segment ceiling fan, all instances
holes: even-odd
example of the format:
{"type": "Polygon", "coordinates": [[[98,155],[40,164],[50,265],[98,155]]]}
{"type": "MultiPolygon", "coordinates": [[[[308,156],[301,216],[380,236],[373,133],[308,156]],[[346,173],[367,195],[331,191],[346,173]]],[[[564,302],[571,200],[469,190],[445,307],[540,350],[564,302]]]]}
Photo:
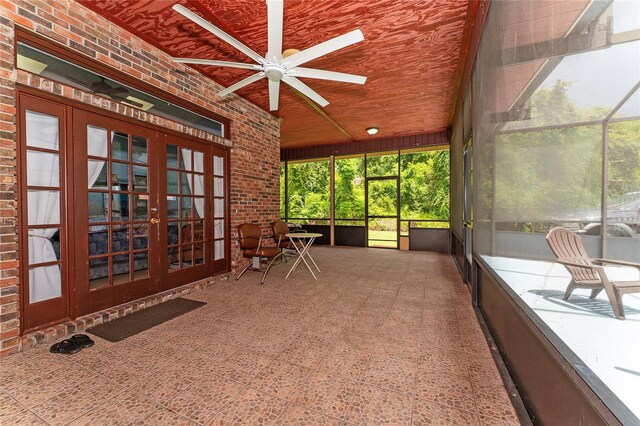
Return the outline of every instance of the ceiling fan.
{"type": "Polygon", "coordinates": [[[268,50],[264,57],[259,54],[219,28],[180,4],[173,5],[173,9],[198,25],[212,33],[238,50],[256,62],[255,64],[192,58],[172,58],[175,62],[187,64],[212,65],[216,66],[256,70],[256,73],[220,91],[217,96],[222,97],[266,77],[269,83],[269,102],[271,111],[277,110],[279,102],[279,90],[281,81],[295,89],[323,107],[330,103],[297,77],[320,79],[359,84],[365,84],[366,77],[344,73],[300,67],[304,63],[364,40],[362,32],[358,29],[326,41],[304,50],[295,52],[289,56],[283,55],[282,50],[283,15],[283,0],[266,0],[268,19],[268,50]]]}

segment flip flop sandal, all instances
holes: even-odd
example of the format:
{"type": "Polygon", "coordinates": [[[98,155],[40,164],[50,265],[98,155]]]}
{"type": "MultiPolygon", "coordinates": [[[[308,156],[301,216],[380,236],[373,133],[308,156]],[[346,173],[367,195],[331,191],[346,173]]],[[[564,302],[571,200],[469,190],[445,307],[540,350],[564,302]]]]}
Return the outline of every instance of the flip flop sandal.
{"type": "Polygon", "coordinates": [[[74,354],[80,351],[82,347],[69,339],[66,339],[51,346],[50,351],[52,353],[70,354],[74,354]]]}
{"type": "Polygon", "coordinates": [[[76,334],[71,337],[70,340],[82,348],[88,348],[94,345],[95,343],[90,337],[84,334],[76,334]]]}

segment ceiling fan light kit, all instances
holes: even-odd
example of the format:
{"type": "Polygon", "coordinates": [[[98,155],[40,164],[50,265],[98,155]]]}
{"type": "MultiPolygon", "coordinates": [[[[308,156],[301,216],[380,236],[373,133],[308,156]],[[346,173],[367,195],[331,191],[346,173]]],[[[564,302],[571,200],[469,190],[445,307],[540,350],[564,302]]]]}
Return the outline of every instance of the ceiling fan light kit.
{"type": "Polygon", "coordinates": [[[186,64],[208,65],[246,69],[258,72],[218,92],[218,96],[222,97],[266,77],[269,83],[269,102],[271,112],[279,109],[279,90],[281,81],[295,89],[323,107],[330,103],[297,77],[318,79],[357,84],[365,84],[366,77],[344,73],[300,67],[300,66],[317,58],[349,46],[364,40],[362,32],[358,29],[326,41],[301,51],[294,49],[288,49],[282,52],[283,9],[283,0],[266,0],[268,24],[268,51],[263,57],[227,33],[180,4],[175,4],[172,9],[218,37],[255,61],[256,64],[193,58],[171,58],[176,62],[186,64]]]}

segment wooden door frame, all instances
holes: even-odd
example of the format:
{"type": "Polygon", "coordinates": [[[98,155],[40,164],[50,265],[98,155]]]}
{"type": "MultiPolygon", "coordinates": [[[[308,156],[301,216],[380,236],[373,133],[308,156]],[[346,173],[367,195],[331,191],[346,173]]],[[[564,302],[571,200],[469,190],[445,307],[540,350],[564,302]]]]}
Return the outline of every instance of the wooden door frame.
{"type": "Polygon", "coordinates": [[[18,280],[21,284],[20,299],[21,318],[20,325],[21,331],[25,332],[41,328],[69,319],[73,314],[71,301],[74,297],[75,289],[69,284],[72,273],[71,244],[73,240],[67,217],[68,207],[72,205],[68,188],[72,187],[72,181],[69,176],[73,172],[65,163],[69,126],[71,119],[71,108],[63,104],[51,101],[44,103],[36,97],[18,93],[16,97],[18,124],[16,131],[16,159],[17,181],[18,188],[16,192],[18,208],[18,253],[28,253],[28,208],[24,208],[27,199],[26,128],[26,111],[30,110],[58,117],[58,126],[60,165],[60,225],[59,236],[64,243],[60,246],[61,268],[61,297],[36,303],[41,306],[34,307],[29,301],[29,288],[28,284],[29,264],[28,256],[19,256],[18,280]],[[61,305],[54,308],[61,311],[62,320],[50,318],[52,305],[56,302],[61,305]],[[43,316],[46,318],[40,322],[34,321],[34,316],[43,316]]]}

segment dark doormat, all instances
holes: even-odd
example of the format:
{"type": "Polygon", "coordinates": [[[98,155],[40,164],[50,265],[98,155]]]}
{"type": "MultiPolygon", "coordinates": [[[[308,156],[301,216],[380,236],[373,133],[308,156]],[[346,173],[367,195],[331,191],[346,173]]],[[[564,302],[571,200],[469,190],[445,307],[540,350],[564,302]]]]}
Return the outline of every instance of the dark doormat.
{"type": "Polygon", "coordinates": [[[126,316],[92,328],[86,331],[110,342],[117,342],[149,329],[207,304],[206,303],[182,298],[176,298],[154,306],[131,314],[126,316]]]}

